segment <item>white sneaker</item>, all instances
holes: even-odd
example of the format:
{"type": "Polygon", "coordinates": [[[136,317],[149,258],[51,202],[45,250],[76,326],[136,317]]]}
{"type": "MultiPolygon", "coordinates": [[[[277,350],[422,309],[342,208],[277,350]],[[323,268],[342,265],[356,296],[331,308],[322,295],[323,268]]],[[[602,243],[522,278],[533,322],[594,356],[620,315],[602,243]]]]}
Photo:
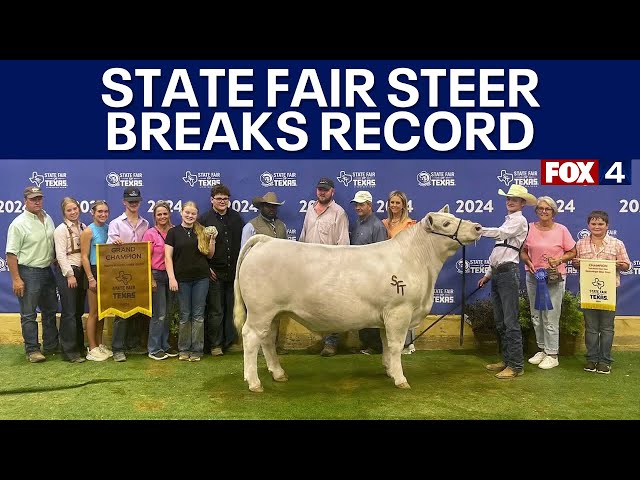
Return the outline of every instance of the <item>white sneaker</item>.
{"type": "Polygon", "coordinates": [[[107,354],[102,352],[99,347],[94,347],[93,349],[89,350],[88,355],[87,353],[86,358],[87,360],[96,361],[103,361],[108,359],[109,357],[107,354]]]}
{"type": "Polygon", "coordinates": [[[537,366],[542,369],[550,369],[555,367],[559,365],[559,363],[558,359],[548,355],[540,362],[541,363],[537,366]]]}
{"type": "Polygon", "coordinates": [[[539,351],[532,357],[528,359],[528,363],[535,365],[539,365],[547,355],[543,351],[539,351]]]}
{"type": "Polygon", "coordinates": [[[416,349],[413,343],[412,343],[407,346],[407,347],[403,349],[401,353],[405,355],[408,355],[413,353],[417,350],[416,349]]]}
{"type": "Polygon", "coordinates": [[[102,353],[107,355],[109,357],[107,358],[113,357],[113,353],[112,350],[108,349],[104,344],[100,344],[98,348],[99,348],[102,353]]]}

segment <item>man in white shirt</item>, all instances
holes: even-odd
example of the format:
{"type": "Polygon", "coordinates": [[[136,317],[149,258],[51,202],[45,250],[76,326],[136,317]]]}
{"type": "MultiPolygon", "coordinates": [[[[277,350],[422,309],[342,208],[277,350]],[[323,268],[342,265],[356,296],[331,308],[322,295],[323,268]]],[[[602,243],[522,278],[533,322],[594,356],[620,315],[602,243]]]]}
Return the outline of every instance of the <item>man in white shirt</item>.
{"type": "Polygon", "coordinates": [[[519,266],[520,252],[528,233],[528,223],[521,210],[527,205],[536,206],[536,197],[530,194],[525,187],[513,184],[506,193],[500,188],[498,194],[507,197],[506,206],[508,214],[500,227],[483,227],[482,236],[496,239],[497,241],[489,257],[489,267],[478,283],[479,288],[491,280],[491,295],[494,307],[494,318],[501,346],[503,361],[485,366],[487,370],[497,372],[495,376],[500,379],[514,378],[524,373],[524,358],[521,329],[519,322],[519,291],[520,279],[519,266]]]}

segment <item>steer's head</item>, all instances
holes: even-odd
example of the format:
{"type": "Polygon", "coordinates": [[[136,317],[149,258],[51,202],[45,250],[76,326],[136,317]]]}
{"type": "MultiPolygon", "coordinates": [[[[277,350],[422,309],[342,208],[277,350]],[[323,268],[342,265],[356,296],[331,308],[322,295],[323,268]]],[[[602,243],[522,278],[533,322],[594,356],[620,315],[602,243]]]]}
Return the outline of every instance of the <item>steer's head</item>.
{"type": "Polygon", "coordinates": [[[447,204],[437,212],[429,212],[422,221],[427,229],[436,234],[448,237],[464,245],[472,243],[480,237],[482,228],[480,224],[459,218],[449,212],[449,205],[447,204]]]}

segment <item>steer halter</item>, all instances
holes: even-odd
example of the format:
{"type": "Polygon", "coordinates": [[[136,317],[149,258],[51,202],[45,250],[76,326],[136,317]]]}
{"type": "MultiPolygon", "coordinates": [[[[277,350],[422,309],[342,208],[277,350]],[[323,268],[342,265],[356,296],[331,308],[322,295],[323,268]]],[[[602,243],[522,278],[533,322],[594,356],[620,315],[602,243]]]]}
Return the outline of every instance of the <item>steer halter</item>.
{"type": "Polygon", "coordinates": [[[464,246],[462,242],[459,240],[457,235],[463,219],[459,219],[459,222],[457,227],[456,230],[453,235],[449,235],[442,233],[437,232],[432,230],[431,233],[438,235],[444,236],[452,239],[456,241],[462,246],[464,246]]]}

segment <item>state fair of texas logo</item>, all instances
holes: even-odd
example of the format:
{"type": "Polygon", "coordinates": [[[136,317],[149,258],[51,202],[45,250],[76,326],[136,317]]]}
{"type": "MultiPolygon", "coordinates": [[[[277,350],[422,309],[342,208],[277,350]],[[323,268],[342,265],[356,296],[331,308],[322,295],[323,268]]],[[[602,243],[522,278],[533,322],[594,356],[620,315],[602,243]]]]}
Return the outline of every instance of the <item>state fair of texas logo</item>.
{"type": "Polygon", "coordinates": [[[182,177],[183,182],[187,184],[191,187],[204,188],[210,188],[216,185],[221,184],[221,176],[220,172],[203,171],[197,172],[192,172],[191,170],[187,170],[182,177]]]}
{"type": "Polygon", "coordinates": [[[497,180],[508,187],[512,184],[524,186],[528,188],[540,185],[539,184],[538,179],[538,170],[517,170],[510,172],[504,169],[501,169],[500,174],[496,176],[497,180]]]}
{"type": "Polygon", "coordinates": [[[68,188],[67,177],[67,172],[46,172],[40,173],[34,170],[29,178],[30,183],[34,184],[38,188],[44,187],[49,188],[68,188]]]}
{"type": "Polygon", "coordinates": [[[376,171],[356,171],[348,172],[344,170],[341,170],[339,175],[335,179],[346,187],[350,185],[355,188],[376,188],[376,171]]]}

